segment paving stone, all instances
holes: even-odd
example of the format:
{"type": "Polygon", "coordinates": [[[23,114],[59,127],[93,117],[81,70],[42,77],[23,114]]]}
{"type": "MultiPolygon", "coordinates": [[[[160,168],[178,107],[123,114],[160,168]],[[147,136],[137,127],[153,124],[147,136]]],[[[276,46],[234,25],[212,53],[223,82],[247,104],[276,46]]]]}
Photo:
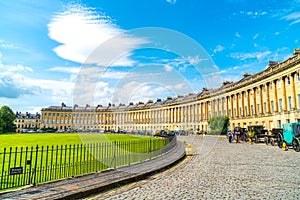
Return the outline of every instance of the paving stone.
{"type": "Polygon", "coordinates": [[[283,151],[277,147],[267,146],[264,144],[256,144],[252,145],[245,143],[228,143],[227,140],[211,137],[190,136],[186,138],[188,143],[192,144],[194,155],[182,164],[169,172],[163,173],[155,178],[144,182],[137,186],[116,189],[113,193],[96,195],[93,199],[118,199],[118,197],[129,199],[299,199],[300,191],[300,154],[291,149],[288,151],[283,151]]]}

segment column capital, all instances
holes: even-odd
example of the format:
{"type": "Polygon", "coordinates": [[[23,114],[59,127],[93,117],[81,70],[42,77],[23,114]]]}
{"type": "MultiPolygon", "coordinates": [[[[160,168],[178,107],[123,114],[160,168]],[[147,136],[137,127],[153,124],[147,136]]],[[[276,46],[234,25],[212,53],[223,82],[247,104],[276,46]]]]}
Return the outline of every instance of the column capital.
{"type": "Polygon", "coordinates": [[[288,76],[286,75],[285,75],[281,77],[282,80],[286,80],[284,79],[288,76]]]}
{"type": "Polygon", "coordinates": [[[297,75],[297,73],[295,70],[293,73],[292,71],[290,75],[293,77],[296,73],[297,75]]]}

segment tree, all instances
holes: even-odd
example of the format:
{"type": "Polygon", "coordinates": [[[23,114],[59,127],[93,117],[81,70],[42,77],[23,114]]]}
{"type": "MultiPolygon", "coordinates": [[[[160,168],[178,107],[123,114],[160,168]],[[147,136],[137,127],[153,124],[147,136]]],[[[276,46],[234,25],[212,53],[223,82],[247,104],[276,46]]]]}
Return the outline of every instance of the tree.
{"type": "Polygon", "coordinates": [[[212,135],[213,134],[226,134],[227,132],[227,128],[229,124],[229,118],[226,116],[215,116],[211,118],[210,118],[208,122],[208,123],[210,127],[212,135]]]}
{"type": "Polygon", "coordinates": [[[16,128],[16,125],[14,123],[15,117],[16,119],[14,112],[9,108],[11,107],[6,106],[2,106],[0,109],[0,132],[2,133],[15,132],[16,128]]]}

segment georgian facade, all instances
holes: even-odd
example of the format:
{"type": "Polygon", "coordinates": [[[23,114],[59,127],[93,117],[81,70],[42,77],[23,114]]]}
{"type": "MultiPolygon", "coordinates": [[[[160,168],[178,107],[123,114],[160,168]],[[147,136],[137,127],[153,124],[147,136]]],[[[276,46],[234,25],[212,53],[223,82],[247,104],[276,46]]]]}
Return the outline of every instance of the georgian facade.
{"type": "Polygon", "coordinates": [[[264,125],[266,129],[278,128],[284,123],[300,121],[300,50],[295,49],[294,55],[282,62],[270,62],[267,69],[254,75],[244,74],[242,79],[235,83],[227,81],[223,81],[223,86],[217,89],[207,89],[203,88],[201,93],[193,94],[189,94],[185,96],[178,96],[174,98],[169,97],[165,100],[157,99],[155,102],[150,100],[146,103],[140,102],[136,104],[122,105],[97,106],[95,107],[87,105],[81,108],[77,105],[71,106],[61,105],[63,106],[52,106],[42,109],[41,127],[49,128],[81,130],[158,130],[162,129],[177,130],[201,130],[208,131],[208,119],[213,116],[222,116],[227,115],[230,119],[230,128],[237,126],[246,127],[250,125],[264,125]]]}
{"type": "Polygon", "coordinates": [[[15,118],[14,123],[16,126],[16,132],[21,134],[22,130],[33,130],[35,131],[40,128],[40,119],[41,115],[39,113],[33,114],[26,112],[27,113],[16,112],[16,120],[15,118]]]}

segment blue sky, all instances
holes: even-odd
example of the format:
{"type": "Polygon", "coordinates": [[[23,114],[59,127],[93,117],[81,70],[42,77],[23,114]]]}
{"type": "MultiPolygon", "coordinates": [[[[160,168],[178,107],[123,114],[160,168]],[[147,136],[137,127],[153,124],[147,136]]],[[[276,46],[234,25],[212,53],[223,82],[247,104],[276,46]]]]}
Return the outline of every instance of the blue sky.
{"type": "Polygon", "coordinates": [[[218,87],[222,80],[239,81],[243,72],[256,73],[265,68],[269,60],[282,61],[292,55],[293,49],[300,46],[300,0],[270,0],[266,1],[256,0],[151,0],[111,0],[51,1],[15,0],[15,1],[0,1],[0,105],[8,105],[14,110],[35,112],[51,105],[59,105],[62,101],[68,105],[79,104],[106,105],[110,102],[118,104],[160,98],[164,99],[168,96],[184,95],[190,92],[199,92],[204,87],[218,87]]]}

